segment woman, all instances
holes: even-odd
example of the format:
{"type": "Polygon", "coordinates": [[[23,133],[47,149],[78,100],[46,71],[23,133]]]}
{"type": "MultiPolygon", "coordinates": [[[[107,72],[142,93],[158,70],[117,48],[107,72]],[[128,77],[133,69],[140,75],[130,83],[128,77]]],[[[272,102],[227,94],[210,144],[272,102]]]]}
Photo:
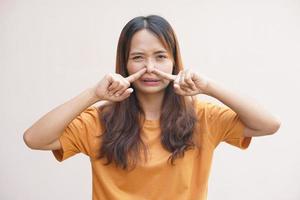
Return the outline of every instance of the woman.
{"type": "Polygon", "coordinates": [[[205,200],[207,196],[207,186],[213,153],[218,144],[223,141],[245,150],[249,145],[252,137],[273,134],[279,129],[280,121],[251,100],[233,92],[214,81],[197,73],[183,69],[179,48],[176,37],[169,23],[162,17],[155,15],[145,17],[137,17],[128,22],[121,32],[117,50],[116,73],[107,74],[93,87],[87,89],[79,95],[54,109],[45,115],[29,128],[24,134],[24,140],[29,148],[43,150],[51,150],[58,161],[62,161],[80,152],[89,156],[91,161],[93,174],[93,199],[151,200],[164,199],[182,200],[189,199],[205,200]],[[227,107],[200,101],[194,97],[198,94],[206,94],[218,99],[224,103],[227,107]],[[100,102],[100,106],[94,106],[95,102],[100,102]]]}

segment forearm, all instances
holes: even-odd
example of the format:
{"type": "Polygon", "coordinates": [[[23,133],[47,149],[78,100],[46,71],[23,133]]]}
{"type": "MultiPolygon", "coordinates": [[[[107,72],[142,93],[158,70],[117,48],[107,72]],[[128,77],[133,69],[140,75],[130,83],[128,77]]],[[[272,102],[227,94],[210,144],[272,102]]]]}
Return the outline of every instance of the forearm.
{"type": "Polygon", "coordinates": [[[26,131],[24,134],[24,140],[28,146],[34,147],[40,147],[51,143],[60,137],[60,136],[69,123],[77,116],[87,108],[95,103],[100,100],[95,97],[93,89],[89,88],[84,91],[77,96],[57,107],[52,110],[43,116],[28,129],[26,131]]]}
{"type": "Polygon", "coordinates": [[[249,128],[256,130],[262,130],[268,132],[275,130],[279,124],[279,120],[275,116],[268,112],[265,108],[260,105],[253,99],[247,96],[244,96],[234,91],[224,87],[220,84],[212,80],[209,80],[207,90],[207,94],[219,100],[226,105],[236,112],[239,116],[242,122],[249,128]]]}

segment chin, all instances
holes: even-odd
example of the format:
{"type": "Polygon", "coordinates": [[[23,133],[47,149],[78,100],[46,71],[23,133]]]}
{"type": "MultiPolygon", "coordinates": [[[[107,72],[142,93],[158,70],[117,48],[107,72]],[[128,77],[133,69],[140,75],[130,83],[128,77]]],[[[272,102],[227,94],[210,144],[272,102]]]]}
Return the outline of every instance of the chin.
{"type": "Polygon", "coordinates": [[[153,86],[148,86],[136,85],[134,88],[137,92],[145,94],[156,94],[165,92],[166,89],[168,85],[165,85],[161,86],[163,85],[152,87],[153,86]]]}
{"type": "Polygon", "coordinates": [[[137,92],[147,94],[154,94],[161,93],[165,91],[165,88],[136,88],[137,92]]]}

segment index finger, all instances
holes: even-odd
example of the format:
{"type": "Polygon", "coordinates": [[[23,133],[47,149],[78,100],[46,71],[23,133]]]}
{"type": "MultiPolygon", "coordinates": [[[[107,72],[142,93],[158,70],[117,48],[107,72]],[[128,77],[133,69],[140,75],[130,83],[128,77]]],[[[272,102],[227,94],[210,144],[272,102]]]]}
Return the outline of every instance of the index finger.
{"type": "Polygon", "coordinates": [[[175,80],[177,76],[175,75],[169,74],[164,72],[157,69],[154,69],[153,72],[154,73],[165,79],[172,81],[174,81],[175,80]]]}
{"type": "Polygon", "coordinates": [[[125,79],[131,83],[138,79],[146,72],[146,68],[144,68],[131,75],[125,78],[125,79]]]}

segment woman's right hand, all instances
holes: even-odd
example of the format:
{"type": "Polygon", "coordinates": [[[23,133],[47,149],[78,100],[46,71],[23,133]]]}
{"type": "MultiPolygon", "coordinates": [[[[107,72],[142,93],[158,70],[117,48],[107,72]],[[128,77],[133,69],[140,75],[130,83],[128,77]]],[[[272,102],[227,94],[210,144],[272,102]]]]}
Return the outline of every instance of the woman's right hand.
{"type": "Polygon", "coordinates": [[[146,68],[144,68],[125,78],[119,74],[114,73],[110,73],[104,76],[101,81],[98,82],[94,87],[95,95],[97,99],[102,100],[106,100],[115,102],[124,100],[124,99],[128,98],[133,91],[133,89],[129,87],[131,83],[138,79],[146,72],[146,68]]]}

